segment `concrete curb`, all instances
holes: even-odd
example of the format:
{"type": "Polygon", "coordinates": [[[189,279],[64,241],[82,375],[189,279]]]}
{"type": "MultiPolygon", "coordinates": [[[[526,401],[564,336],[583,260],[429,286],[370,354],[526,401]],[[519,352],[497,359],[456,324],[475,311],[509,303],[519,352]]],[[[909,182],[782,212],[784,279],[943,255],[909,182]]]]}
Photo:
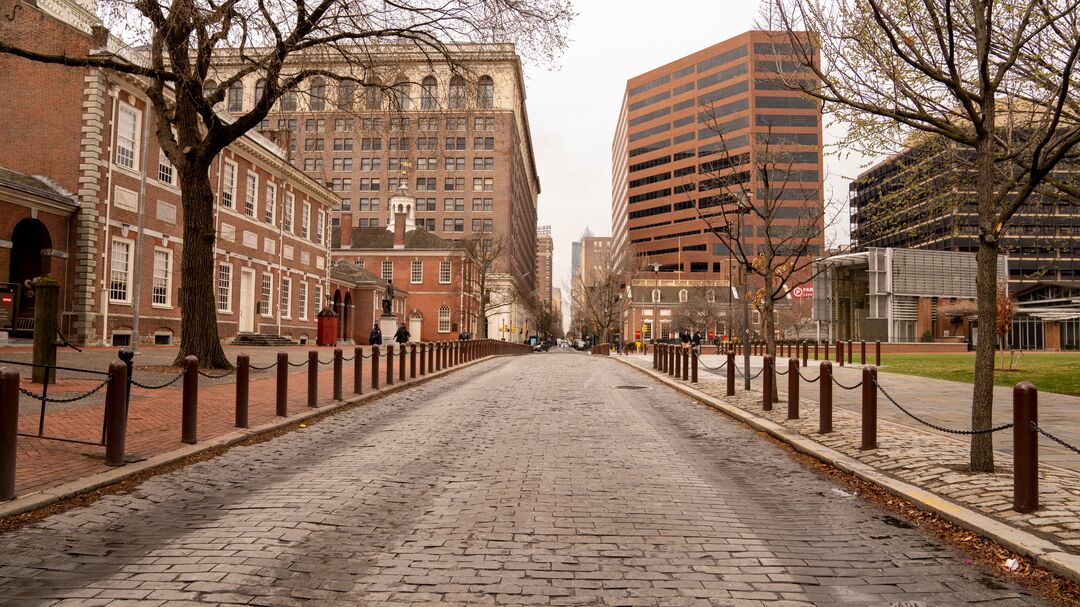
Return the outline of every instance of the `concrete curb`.
{"type": "Polygon", "coordinates": [[[489,360],[511,355],[490,355],[485,357],[408,380],[404,383],[397,383],[388,387],[384,385],[377,391],[349,396],[340,401],[332,401],[314,408],[304,408],[301,412],[246,429],[241,429],[150,457],[145,460],[128,464],[66,483],[50,489],[20,497],[0,504],[0,519],[36,510],[60,501],[110,485],[117,483],[139,474],[218,448],[231,446],[251,438],[302,422],[310,418],[334,412],[348,405],[377,400],[383,397],[489,360]]]}
{"type": "Polygon", "coordinates": [[[678,391],[751,427],[787,444],[797,451],[878,486],[913,503],[922,509],[933,512],[948,521],[988,538],[1017,553],[1032,559],[1040,566],[1074,582],[1080,583],[1080,555],[1070,553],[1060,545],[970,509],[917,486],[891,477],[869,465],[821,444],[781,425],[724,402],[699,390],[671,380],[665,375],[618,358],[611,357],[659,382],[678,391]]]}

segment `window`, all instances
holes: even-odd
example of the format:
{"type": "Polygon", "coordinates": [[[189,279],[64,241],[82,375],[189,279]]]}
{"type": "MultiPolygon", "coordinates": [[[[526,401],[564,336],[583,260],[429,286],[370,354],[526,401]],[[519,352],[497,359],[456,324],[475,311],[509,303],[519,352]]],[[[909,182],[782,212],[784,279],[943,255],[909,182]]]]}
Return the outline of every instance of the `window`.
{"type": "Polygon", "coordinates": [[[418,177],[416,180],[416,189],[418,192],[423,191],[435,191],[437,188],[436,177],[418,177]]]}
{"type": "Polygon", "coordinates": [[[381,188],[381,179],[377,178],[360,178],[359,191],[379,191],[381,188]]]}
{"type": "Polygon", "coordinates": [[[417,150],[422,151],[434,151],[438,149],[438,137],[417,137],[417,150]]]}
{"type": "Polygon", "coordinates": [[[455,211],[459,212],[464,211],[464,198],[444,198],[443,211],[455,211]]]}
{"type": "Polygon", "coordinates": [[[272,313],[271,299],[272,295],[272,275],[268,274],[262,274],[261,294],[259,308],[259,313],[263,316],[270,316],[272,313]]]}
{"type": "Polygon", "coordinates": [[[228,264],[219,264],[217,275],[217,310],[223,312],[227,313],[231,311],[231,286],[232,266],[228,264]]]}
{"type": "Polygon", "coordinates": [[[321,78],[316,78],[311,81],[310,90],[310,96],[309,105],[311,110],[318,111],[325,110],[326,102],[326,82],[321,78]]]}
{"type": "Polygon", "coordinates": [[[278,119],[278,129],[286,129],[292,131],[296,131],[298,126],[298,121],[293,118],[288,119],[278,119]]]}
{"type": "Polygon", "coordinates": [[[354,103],[357,86],[357,81],[349,79],[342,79],[338,86],[338,106],[342,109],[350,109],[354,103]]]}
{"type": "Polygon", "coordinates": [[[443,333],[448,333],[450,330],[450,309],[446,304],[440,306],[438,314],[438,332],[443,333]]]}
{"type": "Polygon", "coordinates": [[[377,171],[381,170],[381,158],[360,158],[360,171],[377,171]]]}
{"type": "Polygon", "coordinates": [[[382,138],[370,138],[366,137],[361,139],[361,149],[365,151],[375,151],[382,150],[382,138]]]}
{"type": "Polygon", "coordinates": [[[494,157],[473,157],[473,171],[494,171],[494,157]]]}
{"type": "Polygon", "coordinates": [[[680,303],[686,303],[688,300],[688,293],[686,289],[681,289],[678,294],[680,303]]]}
{"type": "Polygon", "coordinates": [[[472,211],[485,211],[490,212],[493,208],[493,199],[489,198],[472,198],[472,211]]]}
{"type": "Polygon", "coordinates": [[[418,131],[438,131],[439,118],[431,117],[418,118],[418,131]]]}
{"type": "Polygon", "coordinates": [[[411,138],[390,138],[388,141],[388,150],[409,150],[411,146],[411,138]]]}
{"type": "Polygon", "coordinates": [[[659,303],[661,300],[661,293],[659,289],[654,289],[652,292],[652,298],[651,298],[653,303],[659,303]]]}
{"type": "Polygon", "coordinates": [[[175,172],[174,167],[169,160],[163,150],[159,150],[158,182],[169,185],[174,185],[175,172]]]}
{"type": "Polygon", "coordinates": [[[360,198],[359,201],[359,211],[380,211],[380,202],[378,198],[360,198]]]}
{"type": "Polygon", "coordinates": [[[259,103],[263,98],[265,94],[266,82],[264,79],[258,79],[255,84],[255,104],[259,103]]]}
{"type": "Polygon", "coordinates": [[[325,151],[325,140],[321,138],[306,138],[304,147],[305,151],[325,151]]]}
{"type": "Polygon", "coordinates": [[[417,212],[436,211],[436,198],[417,198],[416,203],[415,209],[417,212]]]}
{"type": "Polygon", "coordinates": [[[172,252],[167,249],[155,248],[154,255],[154,262],[152,284],[152,306],[171,307],[172,259],[172,252]]]}
{"type": "Polygon", "coordinates": [[[353,138],[335,138],[333,141],[333,151],[337,152],[340,151],[353,151],[353,138]]]}
{"type": "Polygon", "coordinates": [[[458,218],[456,219],[448,218],[444,219],[443,228],[443,232],[464,232],[464,219],[458,218]]]}
{"type": "Polygon", "coordinates": [[[323,293],[323,286],[320,284],[316,284],[314,288],[314,295],[313,304],[315,311],[316,316],[321,309],[324,304],[323,293]]]}
{"type": "Polygon", "coordinates": [[[291,193],[286,193],[284,199],[284,205],[283,230],[291,234],[293,230],[294,208],[295,204],[294,195],[291,193]]]}
{"type": "Polygon", "coordinates": [[[477,91],[478,95],[477,102],[478,108],[483,109],[492,109],[494,105],[494,86],[493,79],[489,76],[482,76],[478,81],[478,87],[477,91]]]}
{"type": "Polygon", "coordinates": [[[305,130],[309,132],[321,132],[325,131],[326,119],[314,119],[310,118],[305,120],[305,130]]]}
{"type": "Polygon", "coordinates": [[[133,107],[121,103],[119,110],[116,143],[117,149],[115,162],[119,165],[131,169],[135,169],[138,150],[138,134],[140,115],[133,107]]]}
{"type": "Polygon", "coordinates": [[[407,82],[400,82],[393,87],[393,109],[402,111],[406,111],[410,109],[411,99],[411,84],[407,82]]]}
{"type": "Polygon", "coordinates": [[[304,170],[309,172],[314,171],[322,171],[324,167],[324,158],[305,158],[304,161],[304,170]]]}
{"type": "Polygon", "coordinates": [[[112,244],[112,253],[110,263],[110,301],[129,303],[131,295],[129,287],[130,282],[131,260],[133,244],[130,240],[114,238],[112,244]]]}
{"type": "Polygon", "coordinates": [[[347,192],[352,190],[352,178],[332,178],[331,183],[331,190],[335,192],[347,192]]]}
{"type": "Polygon", "coordinates": [[[439,280],[440,284],[449,284],[451,281],[451,262],[445,260],[440,262],[439,276],[439,280]]]}
{"type": "Polygon", "coordinates": [[[437,170],[437,158],[427,158],[421,157],[416,159],[417,167],[417,171],[432,171],[437,170]]]}
{"type": "Polygon", "coordinates": [[[272,225],[275,221],[276,207],[276,195],[277,189],[275,183],[266,183],[266,196],[264,212],[264,222],[272,225]]]}
{"type": "Polygon", "coordinates": [[[305,201],[302,206],[301,219],[301,238],[309,238],[310,232],[310,225],[311,207],[310,203],[305,201]]]}
{"type": "Polygon", "coordinates": [[[472,219],[472,232],[479,232],[488,233],[493,231],[493,219],[472,219]]]}
{"type": "Polygon", "coordinates": [[[446,118],[446,127],[448,131],[466,131],[466,118],[462,117],[454,117],[452,118],[446,118]]]}
{"type": "Polygon", "coordinates": [[[298,286],[298,314],[299,320],[307,320],[308,316],[308,307],[307,303],[308,295],[308,286],[306,282],[300,282],[298,286]]]}
{"type": "Polygon", "coordinates": [[[423,261],[411,261],[411,267],[410,280],[411,284],[418,284],[422,283],[423,277],[423,261]]]}
{"type": "Polygon", "coordinates": [[[389,130],[394,131],[406,131],[411,129],[411,122],[410,118],[404,117],[391,117],[389,125],[389,130]]]}
{"type": "Polygon", "coordinates": [[[280,313],[282,318],[287,319],[291,318],[291,303],[290,299],[291,293],[291,278],[282,278],[280,298],[280,313]]]}
{"type": "Polygon", "coordinates": [[[244,99],[244,85],[240,80],[230,85],[227,92],[227,108],[229,112],[238,113],[243,111],[244,99]]]}
{"type": "Polygon", "coordinates": [[[380,275],[383,280],[393,281],[393,266],[392,261],[384,260],[381,264],[381,273],[380,275]]]}
{"type": "Polygon", "coordinates": [[[494,137],[475,137],[473,149],[475,150],[494,151],[494,137]]]}
{"type": "Polygon", "coordinates": [[[473,191],[493,191],[493,178],[473,178],[473,191]]]}
{"type": "Polygon", "coordinates": [[[706,291],[706,301],[709,303],[714,303],[715,301],[715,292],[711,289],[706,291]]]}
{"type": "Polygon", "coordinates": [[[429,232],[434,232],[436,228],[436,220],[433,218],[428,218],[424,219],[416,219],[415,222],[417,227],[422,228],[429,232]]]}
{"type": "Polygon", "coordinates": [[[446,157],[444,160],[444,169],[448,171],[465,171],[465,158],[461,157],[446,157]]]}
{"type": "Polygon", "coordinates": [[[280,98],[280,109],[287,112],[296,111],[297,107],[297,96],[295,91],[285,91],[280,98]]]}
{"type": "Polygon", "coordinates": [[[256,213],[257,199],[258,177],[256,174],[248,172],[246,176],[245,207],[244,210],[247,215],[254,217],[256,213]]]}
{"type": "Polygon", "coordinates": [[[465,191],[465,178],[454,178],[448,177],[444,179],[444,191],[465,191]]]}
{"type": "Polygon", "coordinates": [[[368,110],[378,110],[383,109],[383,90],[380,88],[381,82],[378,78],[374,78],[367,84],[371,85],[366,89],[365,108],[368,110]]]}
{"type": "Polygon", "coordinates": [[[324,241],[324,237],[326,217],[325,211],[323,209],[319,209],[317,213],[317,221],[315,242],[321,245],[324,241]]]}
{"type": "MultiPolygon", "coordinates": [[[[352,132],[354,125],[354,118],[334,118],[334,132],[352,132]]],[[[350,146],[351,144],[351,138],[350,140],[350,146]]]]}
{"type": "Polygon", "coordinates": [[[465,150],[465,137],[447,137],[445,140],[445,150],[465,150]]]}
{"type": "Polygon", "coordinates": [[[463,78],[459,76],[452,76],[449,86],[449,94],[448,101],[450,109],[465,109],[466,92],[465,83],[463,78]]]}
{"type": "Polygon", "coordinates": [[[436,108],[436,99],[437,81],[435,77],[430,75],[422,79],[421,86],[421,109],[430,110],[436,108]]]}
{"type": "MultiPolygon", "coordinates": [[[[341,211],[351,211],[351,198],[341,198],[341,211]]],[[[334,225],[340,225],[335,223],[334,225]]]]}
{"type": "Polygon", "coordinates": [[[332,161],[332,167],[334,172],[351,172],[353,168],[353,158],[334,158],[332,161]]]}
{"type": "Polygon", "coordinates": [[[495,131],[495,121],[494,117],[474,117],[474,130],[479,131],[495,131]]]}

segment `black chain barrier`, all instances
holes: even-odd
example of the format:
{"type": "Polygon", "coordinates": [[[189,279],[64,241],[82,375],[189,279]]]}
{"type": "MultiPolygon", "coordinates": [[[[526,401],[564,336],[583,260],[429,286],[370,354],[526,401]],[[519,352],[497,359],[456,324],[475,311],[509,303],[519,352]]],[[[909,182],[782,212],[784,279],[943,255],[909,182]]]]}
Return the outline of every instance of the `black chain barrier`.
{"type": "Polygon", "coordinates": [[[785,371],[781,371],[778,367],[774,367],[774,370],[777,375],[787,375],[790,371],[791,370],[785,371]]]}
{"type": "Polygon", "coordinates": [[[699,364],[706,369],[711,370],[719,370],[724,368],[727,364],[726,357],[720,365],[716,367],[712,367],[707,364],[699,357],[698,360],[699,364]]]}
{"type": "Polygon", "coordinates": [[[853,390],[858,388],[862,386],[864,382],[860,381],[852,386],[847,386],[841,383],[833,375],[832,380],[835,384],[843,389],[848,390],[853,390]]]}
{"type": "Polygon", "coordinates": [[[268,370],[277,367],[277,362],[275,362],[265,366],[260,366],[252,364],[249,364],[249,368],[255,370],[268,370]]]}
{"type": "Polygon", "coordinates": [[[802,374],[801,371],[797,371],[798,374],[800,378],[804,381],[808,383],[815,383],[821,379],[821,378],[820,374],[812,379],[809,379],[802,374]]]}
{"type": "Polygon", "coordinates": [[[974,435],[988,434],[1012,428],[1015,424],[1009,423],[993,428],[982,430],[957,430],[938,425],[927,421],[915,415],[902,406],[892,397],[886,391],[881,384],[875,381],[875,385],[880,392],[895,406],[906,415],[916,421],[926,426],[944,433],[958,435],[963,435],[967,436],[974,435]]]}
{"type": "Polygon", "coordinates": [[[42,395],[34,393],[26,389],[20,387],[19,391],[23,394],[33,399],[45,402],[58,403],[69,403],[84,399],[96,393],[106,386],[112,378],[111,374],[100,384],[96,387],[84,393],[71,397],[46,397],[42,395]]]}
{"type": "Polygon", "coordinates": [[[140,388],[151,390],[154,390],[166,388],[176,383],[183,377],[184,373],[182,372],[172,379],[162,384],[156,385],[152,385],[144,384],[133,379],[129,380],[131,384],[140,388]]]}
{"type": "Polygon", "coordinates": [[[308,362],[305,360],[297,363],[289,362],[288,361],[288,365],[291,367],[302,367],[307,366],[308,362]]]}
{"type": "Polygon", "coordinates": [[[345,362],[350,362],[356,359],[355,353],[352,357],[348,357],[342,356],[342,361],[345,362]]]}
{"type": "Polygon", "coordinates": [[[220,379],[231,375],[236,372],[237,367],[235,367],[227,372],[222,374],[216,375],[205,372],[199,368],[198,373],[200,375],[212,379],[220,379]]]}
{"type": "Polygon", "coordinates": [[[1075,453],[1080,454],[1080,449],[1049,433],[1039,427],[1037,423],[1033,421],[1031,424],[1032,429],[1069,450],[1073,451],[1075,453]]]}
{"type": "Polygon", "coordinates": [[[323,360],[317,358],[316,361],[317,359],[318,364],[323,365],[328,365],[333,363],[334,361],[332,357],[329,361],[321,361],[323,360]]]}

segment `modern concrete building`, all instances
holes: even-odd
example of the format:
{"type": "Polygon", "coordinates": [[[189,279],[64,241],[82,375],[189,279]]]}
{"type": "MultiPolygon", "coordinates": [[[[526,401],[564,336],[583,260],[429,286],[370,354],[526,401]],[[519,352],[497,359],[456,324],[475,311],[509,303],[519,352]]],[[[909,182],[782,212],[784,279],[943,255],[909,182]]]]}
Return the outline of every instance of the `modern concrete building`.
{"type": "MultiPolygon", "coordinates": [[[[821,125],[817,103],[786,87],[778,71],[797,70],[790,48],[777,33],[751,31],[628,79],[612,147],[612,218],[613,250],[616,262],[623,267],[640,269],[657,262],[663,275],[675,280],[731,280],[731,255],[701,216],[723,223],[723,217],[738,210],[738,193],[745,192],[758,199],[764,196],[762,176],[750,167],[763,162],[762,153],[783,155],[785,178],[774,229],[793,225],[804,209],[821,215],[821,125]]],[[[743,245],[751,251],[762,246],[761,220],[747,214],[743,245]]],[[[822,243],[814,241],[806,251],[816,256],[822,243]]],[[[813,77],[809,72],[799,72],[800,80],[813,77]]]]}
{"type": "MultiPolygon", "coordinates": [[[[914,248],[941,251],[975,252],[978,248],[978,215],[975,203],[975,168],[956,145],[928,135],[911,138],[907,149],[890,157],[864,172],[850,184],[851,237],[853,251],[877,247],[914,248]]],[[[1001,253],[1009,257],[1009,287],[1014,291],[1045,281],[1080,281],[1080,202],[1064,194],[1050,196],[1035,192],[1013,218],[1003,239],[1001,253]]],[[[1076,163],[1067,163],[1051,176],[1066,180],[1073,179],[1080,168],[1076,163]]]]}

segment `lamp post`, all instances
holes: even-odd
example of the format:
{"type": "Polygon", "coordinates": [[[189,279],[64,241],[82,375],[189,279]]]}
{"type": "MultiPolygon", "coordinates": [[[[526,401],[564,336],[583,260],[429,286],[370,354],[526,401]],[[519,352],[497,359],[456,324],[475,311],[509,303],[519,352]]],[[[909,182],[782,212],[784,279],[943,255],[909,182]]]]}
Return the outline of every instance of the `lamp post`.
{"type": "MultiPolygon", "coordinates": [[[[657,332],[659,327],[658,308],[658,297],[654,296],[652,297],[653,305],[653,315],[650,330],[652,343],[655,346],[657,342],[657,332]]],[[[652,266],[654,273],[655,288],[659,293],[659,285],[658,272],[660,267],[659,263],[655,262],[651,264],[648,264],[652,266]]]]}
{"type": "MultiPolygon", "coordinates": [[[[744,329],[743,333],[744,371],[744,388],[747,392],[751,389],[750,370],[750,350],[749,346],[750,338],[749,284],[749,278],[752,268],[748,261],[743,268],[744,275],[742,301],[744,329]]],[[[743,215],[750,212],[750,203],[748,194],[744,191],[740,191],[735,197],[735,201],[738,208],[737,219],[737,227],[740,239],[742,236],[743,215]]],[[[729,246],[731,243],[729,225],[729,246]]]]}

